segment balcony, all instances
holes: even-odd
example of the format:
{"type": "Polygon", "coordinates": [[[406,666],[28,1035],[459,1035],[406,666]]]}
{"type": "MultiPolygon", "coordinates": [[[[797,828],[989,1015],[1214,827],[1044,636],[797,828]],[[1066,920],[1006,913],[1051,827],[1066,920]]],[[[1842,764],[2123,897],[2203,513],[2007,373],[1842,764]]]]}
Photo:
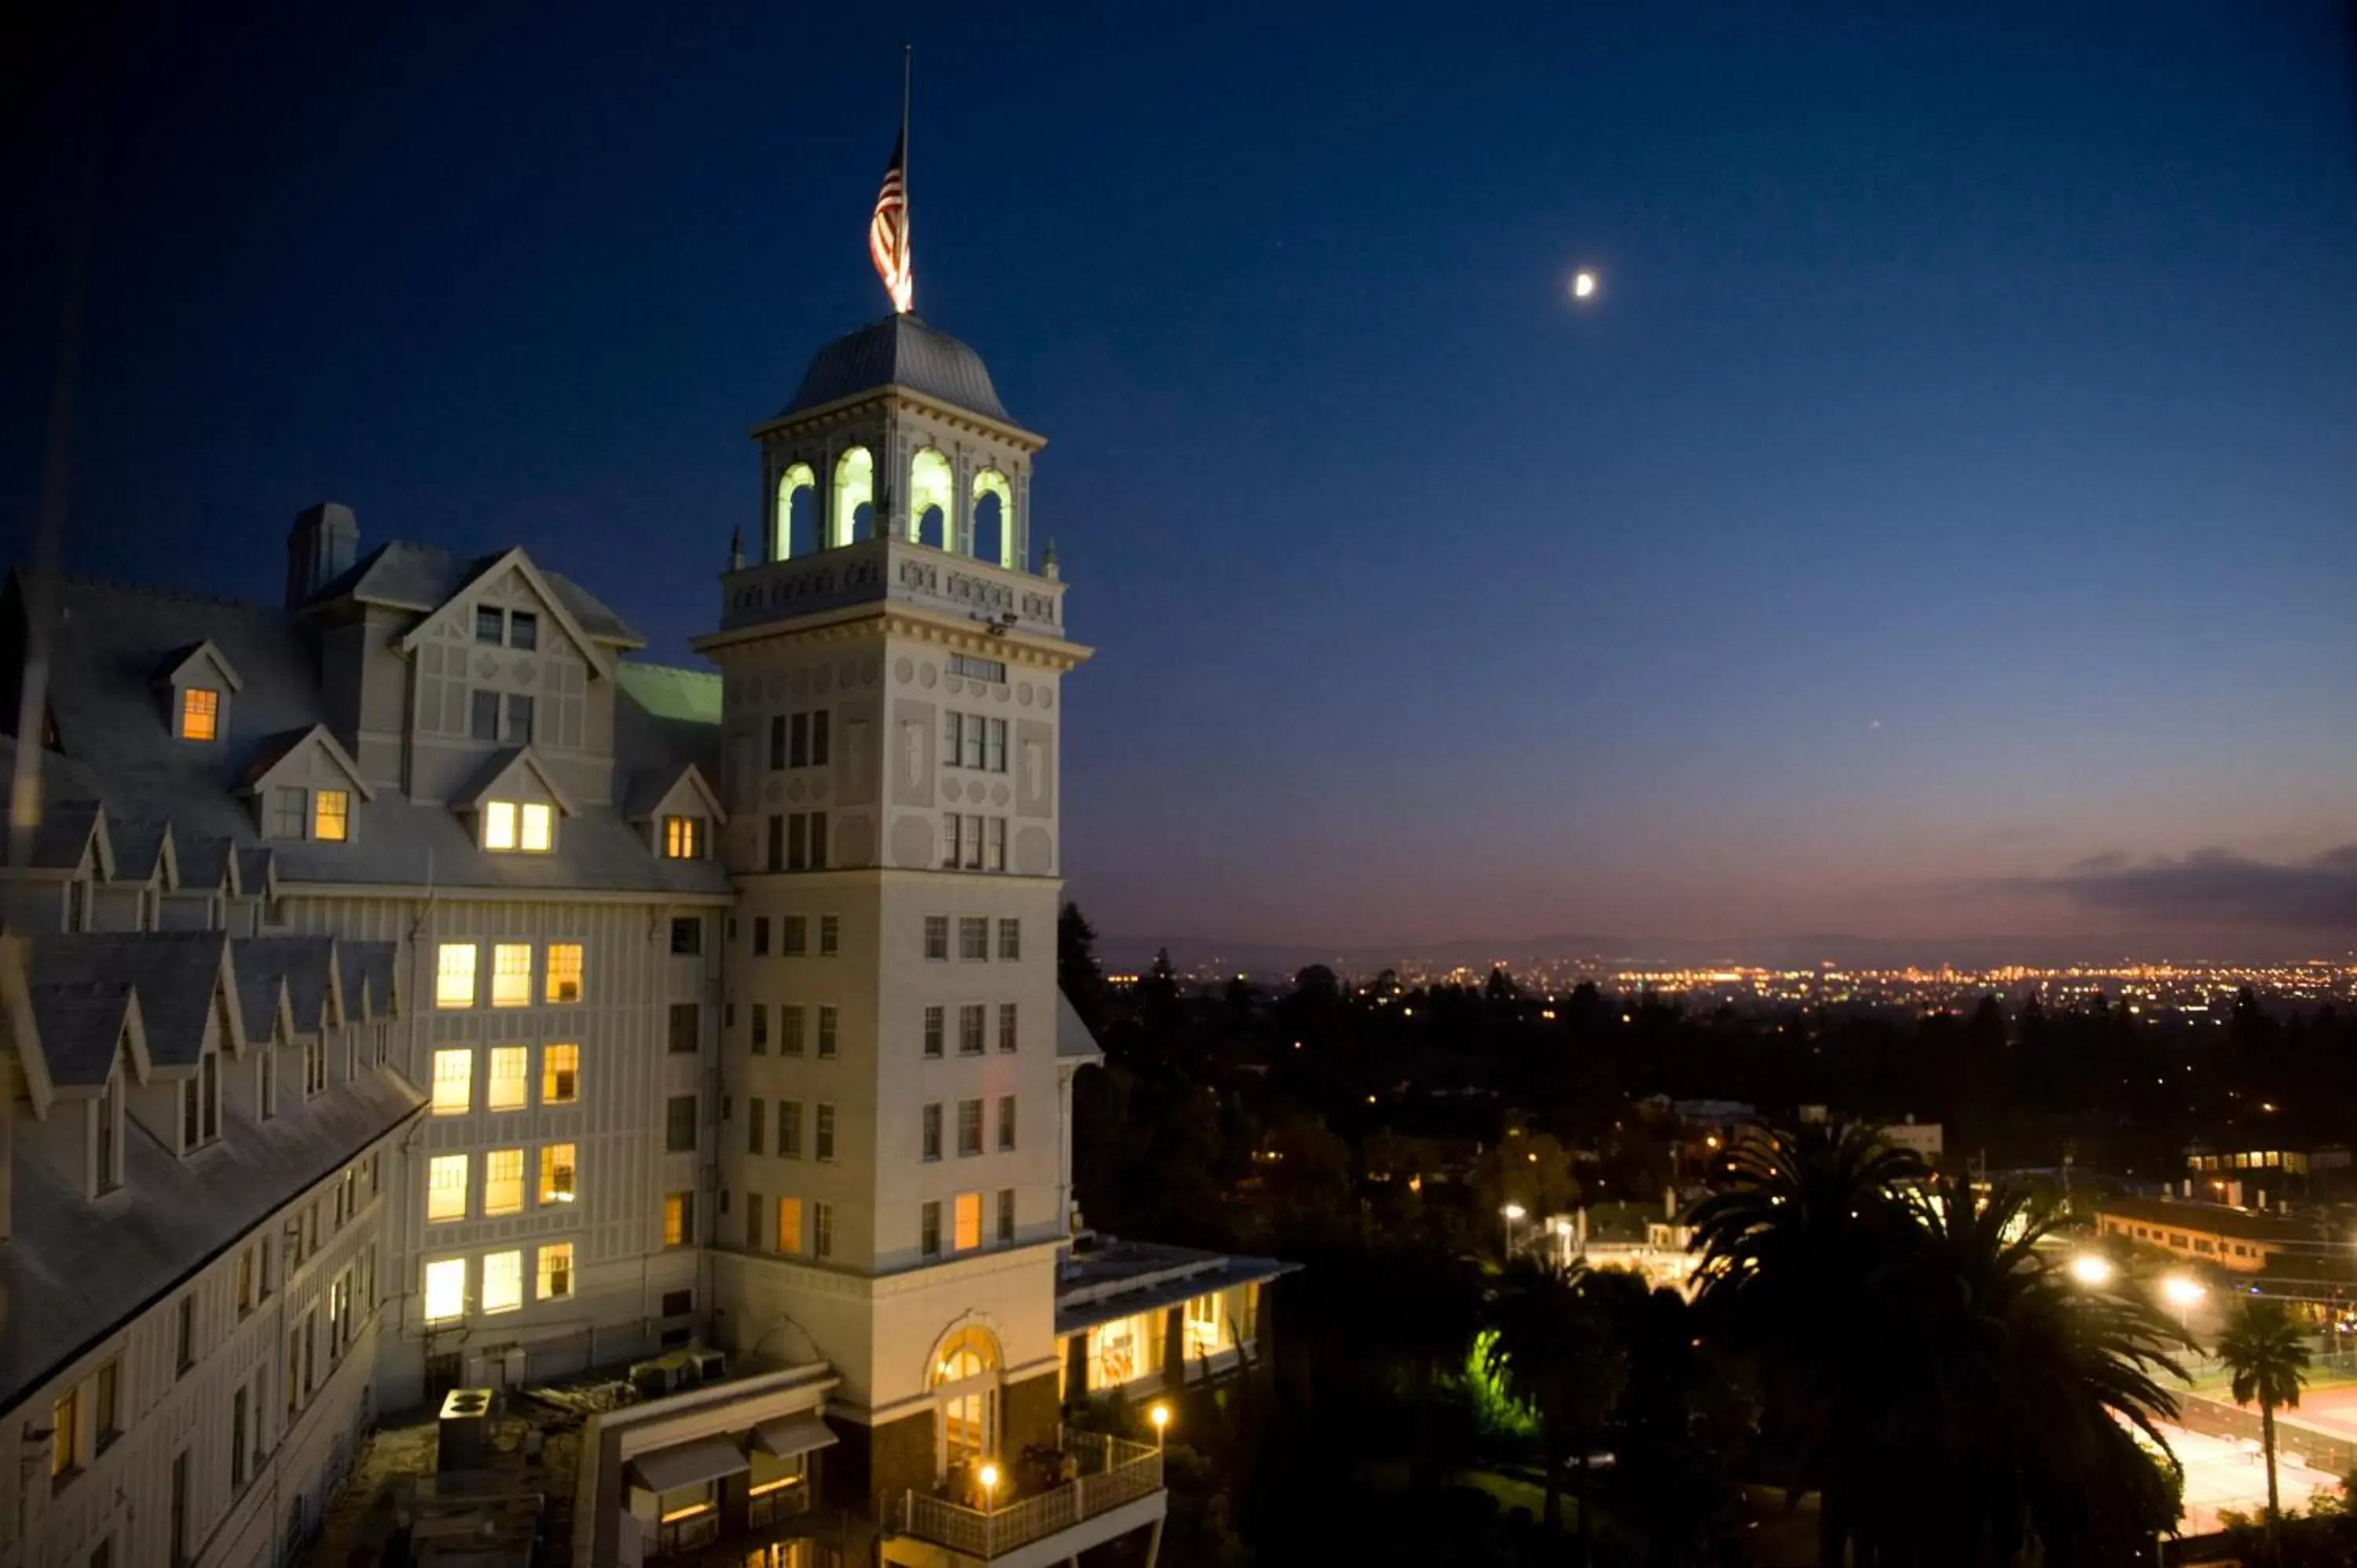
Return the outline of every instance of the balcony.
{"type": "Polygon", "coordinates": [[[771,1545],[806,1535],[830,1536],[839,1532],[839,1520],[817,1519],[811,1487],[798,1482],[745,1499],[742,1527],[732,1525],[729,1516],[717,1509],[662,1525],[655,1539],[643,1547],[647,1562],[667,1568],[740,1568],[749,1556],[771,1545]]]}
{"type": "Polygon", "coordinates": [[[1080,1473],[1074,1479],[985,1511],[912,1490],[902,1493],[894,1524],[904,1534],[988,1563],[1058,1538],[1051,1552],[1025,1553],[1045,1562],[1060,1561],[1162,1517],[1162,1455],[1158,1448],[1098,1434],[1066,1431],[1064,1449],[1079,1462],[1080,1473]]]}
{"type": "Polygon", "coordinates": [[[996,627],[1040,637],[1062,639],[1061,582],[898,538],[873,538],[783,561],[753,564],[723,576],[722,633],[866,604],[888,604],[922,609],[973,622],[977,630],[996,627]]]}

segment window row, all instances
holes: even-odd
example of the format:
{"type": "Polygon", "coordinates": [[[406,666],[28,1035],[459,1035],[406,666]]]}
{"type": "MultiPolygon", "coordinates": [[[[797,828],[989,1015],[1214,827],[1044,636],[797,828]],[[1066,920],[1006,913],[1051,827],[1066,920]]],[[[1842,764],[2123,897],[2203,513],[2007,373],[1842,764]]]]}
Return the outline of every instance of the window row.
{"type": "MultiPolygon", "coordinates": [[[[521,1007],[532,1005],[538,944],[529,941],[491,943],[490,1004],[494,1007],[521,1007]]],[[[443,1009],[471,1008],[479,1004],[481,943],[447,940],[439,945],[436,962],[436,1005],[443,1009]]],[[[578,943],[552,942],[546,945],[543,997],[547,1004],[575,1004],[584,999],[584,947],[578,943]]]]}
{"type": "MultiPolygon", "coordinates": [[[[778,918],[774,923],[777,940],[776,951],[780,956],[808,956],[811,951],[811,918],[803,915],[790,915],[778,918]]],[[[816,918],[816,956],[830,957],[841,955],[842,923],[839,915],[823,914],[816,918]]],[[[770,955],[773,921],[770,916],[753,917],[750,934],[751,952],[755,957],[770,955]]]]}
{"type": "MultiPolygon", "coordinates": [[[[985,1055],[990,1013],[989,1004],[963,1004],[958,1006],[958,1053],[963,1056],[985,1055]]],[[[921,1054],[928,1058],[940,1058],[945,1056],[947,1011],[945,1004],[927,1004],[922,1015],[921,1054]]],[[[996,1048],[1002,1055],[1016,1052],[1019,1036],[1017,1003],[996,1004],[996,1048]]]]}
{"type": "MultiPolygon", "coordinates": [[[[580,1049],[576,1043],[549,1043],[539,1047],[540,1067],[535,1076],[532,1064],[533,1047],[521,1045],[489,1047],[484,1109],[494,1112],[520,1111],[530,1107],[532,1081],[537,1077],[542,1106],[574,1104],[579,1098],[580,1049]]],[[[468,1047],[436,1048],[432,1061],[432,1114],[439,1116],[466,1114],[474,1109],[475,1047],[468,1047]]]]}
{"type": "MultiPolygon", "coordinates": [[[[821,1163],[833,1162],[836,1156],[836,1108],[830,1102],[817,1102],[807,1106],[801,1101],[779,1100],[776,1104],[773,1152],[780,1158],[799,1159],[805,1157],[805,1109],[810,1112],[809,1156],[821,1163]]],[[[764,1146],[768,1139],[766,1100],[748,1097],[748,1154],[760,1155],[773,1151],[764,1146]]]]}
{"type": "MultiPolygon", "coordinates": [[[[968,917],[957,918],[958,957],[963,961],[987,961],[992,958],[991,920],[985,917],[968,917]]],[[[923,921],[923,957],[932,961],[946,961],[950,955],[951,917],[944,915],[927,915],[923,921]]],[[[1023,951],[1020,918],[1004,918],[997,919],[996,959],[1001,961],[1019,961],[1023,951]]]]}
{"type": "MultiPolygon", "coordinates": [[[[946,1239],[952,1251],[972,1251],[983,1246],[983,1194],[979,1192],[958,1193],[950,1204],[952,1230],[946,1239]]],[[[939,1200],[924,1200],[920,1208],[920,1252],[929,1258],[941,1256],[943,1251],[943,1204],[939,1200]]],[[[1000,1245],[1014,1241],[1016,1234],[1016,1194],[1014,1188],[1002,1188],[996,1194],[996,1239],[1000,1245]]]]}
{"type": "Polygon", "coordinates": [[[942,868],[1000,872],[1006,870],[1006,855],[1007,820],[1003,816],[963,815],[944,812],[942,820],[942,868]]]}
{"type": "MultiPolygon", "coordinates": [[[[520,1309],[524,1304],[524,1251],[518,1249],[484,1254],[479,1260],[479,1275],[475,1274],[475,1261],[463,1256],[429,1260],[424,1266],[424,1317],[427,1323],[446,1323],[464,1317],[470,1309],[470,1275],[477,1285],[471,1299],[473,1310],[489,1315],[520,1309]]],[[[575,1289],[575,1249],[572,1241],[544,1243],[535,1248],[537,1300],[569,1299],[575,1289]]]]}
{"type": "Polygon", "coordinates": [[[1005,718],[952,712],[945,714],[942,760],[944,766],[1002,774],[1007,772],[1007,722],[1005,718]]]}
{"type": "MultiPolygon", "coordinates": [[[[474,1155],[466,1152],[433,1155],[428,1161],[426,1219],[431,1223],[457,1222],[477,1212],[473,1183],[474,1155]]],[[[526,1208],[526,1148],[492,1149],[483,1154],[479,1214],[486,1218],[519,1214],[526,1208]]],[[[537,1206],[549,1207],[575,1202],[577,1194],[576,1145],[566,1143],[538,1146],[537,1206]]]]}
{"type": "MultiPolygon", "coordinates": [[[[802,1057],[810,1048],[819,1059],[833,1059],[838,1055],[839,1031],[837,1006],[831,1004],[777,1004],[776,1008],[778,1054],[789,1057],[802,1057]]],[[[771,1004],[764,1003],[748,1004],[748,1047],[751,1055],[767,1055],[770,1049],[771,1004]]]]}
{"type": "Polygon", "coordinates": [[[772,1251],[780,1254],[825,1260],[834,1256],[833,1204],[824,1200],[808,1200],[794,1197],[778,1197],[772,1208],[762,1193],[748,1191],[744,1199],[744,1241],[748,1251],[772,1251]],[[764,1227],[774,1225],[765,1236],[764,1227]]]}
{"type": "Polygon", "coordinates": [[[771,815],[767,818],[766,868],[771,872],[798,872],[827,869],[828,813],[820,811],[771,815]]]}
{"type": "MultiPolygon", "coordinates": [[[[957,1101],[957,1154],[962,1157],[981,1155],[985,1150],[985,1101],[979,1098],[957,1101]]],[[[943,1103],[931,1101],[921,1108],[921,1159],[930,1163],[943,1158],[943,1103]]],[[[1013,1152],[1017,1146],[1017,1096],[1002,1095],[997,1100],[996,1147],[999,1152],[1013,1152]]]]}
{"type": "Polygon", "coordinates": [[[830,710],[819,710],[771,716],[770,723],[769,766],[771,770],[828,766],[830,762],[830,710]]]}

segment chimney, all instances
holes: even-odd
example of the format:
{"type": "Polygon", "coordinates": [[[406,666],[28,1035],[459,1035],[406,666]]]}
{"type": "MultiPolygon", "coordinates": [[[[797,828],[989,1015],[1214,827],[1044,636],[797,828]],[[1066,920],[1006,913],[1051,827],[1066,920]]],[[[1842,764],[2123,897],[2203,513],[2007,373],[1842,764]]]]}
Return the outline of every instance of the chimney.
{"type": "Polygon", "coordinates": [[[352,509],[340,503],[321,502],[298,511],[287,540],[286,607],[294,609],[308,600],[322,587],[350,568],[358,556],[359,531],[352,509]]]}

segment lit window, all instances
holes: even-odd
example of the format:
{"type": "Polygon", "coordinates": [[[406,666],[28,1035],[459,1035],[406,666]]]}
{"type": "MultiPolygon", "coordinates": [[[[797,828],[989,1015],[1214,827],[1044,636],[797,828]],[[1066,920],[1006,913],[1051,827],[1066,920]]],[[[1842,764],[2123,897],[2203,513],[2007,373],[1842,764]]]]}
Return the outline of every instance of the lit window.
{"type": "Polygon", "coordinates": [[[982,1196],[979,1192],[959,1193],[954,1199],[954,1250],[961,1251],[978,1248],[982,1241],[982,1196]]]}
{"type": "Polygon", "coordinates": [[[544,1047],[543,1063],[542,1099],[544,1104],[572,1103],[577,1099],[578,1047],[573,1044],[553,1044],[544,1047]]]}
{"type": "Polygon", "coordinates": [[[538,1251],[538,1296],[544,1300],[568,1298],[573,1294],[574,1245],[569,1241],[541,1245],[538,1251]]]}
{"type": "Polygon", "coordinates": [[[481,1308],[488,1314],[519,1309],[522,1304],[522,1266],[520,1250],[485,1255],[483,1262],[481,1308]]]}
{"type": "Polygon", "coordinates": [[[523,1206],[523,1150],[518,1149],[494,1149],[486,1154],[484,1214],[489,1217],[520,1212],[523,1206]]]}
{"type": "Polygon", "coordinates": [[[782,1253],[798,1254],[802,1251],[802,1206],[800,1198],[786,1197],[777,1199],[776,1250],[782,1253]]]}
{"type": "Polygon", "coordinates": [[[468,1048],[436,1049],[433,1058],[433,1113],[436,1115],[464,1114],[471,1109],[471,1069],[474,1053],[468,1048]]]}
{"type": "Polygon", "coordinates": [[[529,1047],[518,1046],[493,1047],[490,1053],[490,1074],[488,1109],[495,1112],[525,1109],[529,1101],[529,1047]]]}
{"type": "Polygon", "coordinates": [[[541,1150],[539,1181],[541,1204],[546,1205],[574,1202],[576,1188],[575,1144],[544,1144],[541,1150]]]}
{"type": "Polygon", "coordinates": [[[578,943],[553,943],[548,947],[545,999],[552,1004],[577,1003],[583,999],[584,950],[578,943]]]}
{"type": "Polygon", "coordinates": [[[346,790],[323,789],[313,792],[313,837],[323,842],[345,842],[349,837],[350,796],[346,790]]]}
{"type": "Polygon", "coordinates": [[[483,843],[487,850],[505,852],[516,848],[516,808],[513,802],[494,800],[486,803],[483,812],[483,843]]]}
{"type": "Polygon", "coordinates": [[[188,740],[208,742],[217,739],[219,716],[219,693],[211,689],[190,687],[183,690],[180,710],[180,737],[188,740]]]}
{"type": "Polygon", "coordinates": [[[521,848],[527,853],[548,853],[553,845],[553,809],[546,804],[528,803],[521,808],[521,848]]]}
{"type": "Polygon", "coordinates": [[[464,1315],[468,1264],[464,1258],[435,1260],[425,1264],[424,1316],[427,1322],[441,1322],[458,1318],[464,1315]]]}
{"type": "Polygon", "coordinates": [[[700,858],[702,854],[702,819],[687,816],[665,816],[664,821],[664,854],[668,858],[687,859],[700,858]]]}
{"type": "Polygon", "coordinates": [[[693,1222],[693,1202],[691,1193],[674,1192],[666,1195],[663,1201],[662,1222],[662,1244],[667,1247],[681,1247],[690,1243],[693,1222]]]}
{"type": "Polygon", "coordinates": [[[495,1007],[517,1007],[530,1005],[532,992],[533,947],[528,942],[495,944],[491,994],[491,1004],[495,1007]]]}
{"type": "Polygon", "coordinates": [[[61,1477],[75,1470],[79,1461],[81,1414],[81,1391],[78,1387],[63,1398],[53,1402],[51,1474],[53,1478],[61,1477]]]}
{"type": "Polygon", "coordinates": [[[442,1008],[468,1008],[475,1005],[478,950],[474,943],[447,942],[440,945],[437,955],[436,1005],[442,1008]]]}
{"type": "Polygon", "coordinates": [[[469,1156],[464,1153],[433,1155],[430,1161],[427,1202],[427,1219],[436,1222],[458,1220],[467,1218],[469,1175],[469,1156]]]}

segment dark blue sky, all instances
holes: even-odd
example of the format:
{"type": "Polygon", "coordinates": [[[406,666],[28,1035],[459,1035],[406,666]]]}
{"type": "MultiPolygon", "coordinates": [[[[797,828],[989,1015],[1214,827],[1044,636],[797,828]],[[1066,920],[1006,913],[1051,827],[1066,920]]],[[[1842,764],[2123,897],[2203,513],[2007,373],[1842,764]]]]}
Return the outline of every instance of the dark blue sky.
{"type": "MultiPolygon", "coordinates": [[[[1074,893],[1112,932],[1357,942],[1593,930],[1735,937],[1824,930],[1940,935],[2241,924],[2357,925],[2317,911],[2309,857],[2357,837],[2357,126],[2350,6],[2326,0],[2184,5],[1334,8],[1271,22],[1255,7],[882,8],[871,23],[803,8],[296,7],[231,24],[191,7],[141,14],[108,33],[109,97],[41,56],[41,146],[62,158],[69,107],[107,102],[67,556],[82,569],[268,598],[290,513],[320,497],[354,504],[366,537],[527,547],[603,594],[673,659],[712,616],[728,532],[759,515],[749,424],[783,403],[814,348],[885,308],[863,250],[866,213],[896,126],[899,41],[919,45],[913,163],[919,310],[981,349],[1017,416],[1051,437],[1035,483],[1035,532],[1060,543],[1075,633],[1102,650],[1071,687],[1069,860],[1074,893]],[[1601,272],[1602,295],[1575,309],[1565,285],[1577,265],[1601,272]]],[[[0,450],[30,517],[67,185],[40,165],[12,247],[0,450]]]]}

